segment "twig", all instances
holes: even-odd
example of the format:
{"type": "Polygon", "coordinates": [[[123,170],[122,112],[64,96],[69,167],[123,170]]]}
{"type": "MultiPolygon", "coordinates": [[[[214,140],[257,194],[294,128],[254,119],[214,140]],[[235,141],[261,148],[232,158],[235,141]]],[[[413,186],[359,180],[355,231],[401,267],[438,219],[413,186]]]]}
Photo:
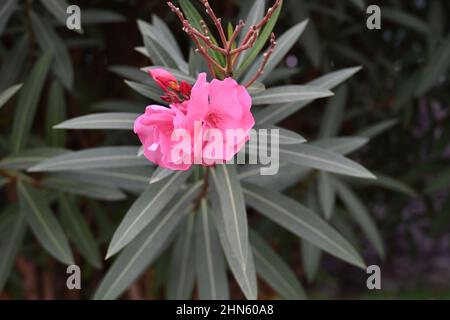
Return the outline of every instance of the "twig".
{"type": "Polygon", "coordinates": [[[272,32],[270,42],[270,46],[268,50],[263,56],[263,60],[258,70],[251,80],[246,85],[247,89],[249,87],[264,74],[264,69],[266,66],[275,48],[277,43],[276,44],[275,34],[273,33],[272,32]]]}

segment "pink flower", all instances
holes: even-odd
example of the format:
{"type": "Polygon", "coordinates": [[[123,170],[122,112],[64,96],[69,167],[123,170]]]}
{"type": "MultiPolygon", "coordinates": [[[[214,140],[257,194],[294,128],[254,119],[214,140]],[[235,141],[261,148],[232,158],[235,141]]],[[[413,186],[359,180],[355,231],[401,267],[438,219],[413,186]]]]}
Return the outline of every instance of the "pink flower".
{"type": "Polygon", "coordinates": [[[200,74],[193,88],[186,84],[178,85],[177,79],[163,69],[155,69],[150,72],[160,86],[166,86],[167,97],[171,103],[170,108],[154,105],[147,107],[146,112],[135,121],[134,129],[144,147],[144,154],[146,158],[162,167],[174,170],[188,170],[194,164],[211,165],[230,161],[240,150],[249,139],[249,131],[253,128],[255,121],[250,111],[252,100],[246,89],[230,77],[222,81],[215,79],[208,84],[205,73],[200,74]]]}
{"type": "Polygon", "coordinates": [[[186,121],[186,128],[193,131],[196,122],[201,121],[202,125],[202,141],[199,141],[199,137],[194,137],[194,145],[201,142],[202,144],[202,150],[203,164],[210,165],[221,162],[229,162],[234,156],[245,144],[249,138],[249,132],[255,124],[253,116],[250,110],[252,102],[251,98],[245,87],[241,86],[233,78],[228,78],[222,81],[215,79],[208,83],[206,79],[206,73],[199,74],[196,84],[192,87],[191,97],[187,106],[186,121]],[[223,143],[217,141],[220,137],[221,135],[223,143]]]}
{"type": "Polygon", "coordinates": [[[173,170],[188,170],[191,166],[190,161],[184,161],[173,152],[177,145],[177,141],[173,141],[172,136],[174,130],[183,128],[185,115],[178,108],[168,108],[156,105],[149,105],[146,109],[145,113],[136,119],[134,126],[134,131],[138,136],[144,147],[144,156],[151,161],[161,167],[173,170]]]}

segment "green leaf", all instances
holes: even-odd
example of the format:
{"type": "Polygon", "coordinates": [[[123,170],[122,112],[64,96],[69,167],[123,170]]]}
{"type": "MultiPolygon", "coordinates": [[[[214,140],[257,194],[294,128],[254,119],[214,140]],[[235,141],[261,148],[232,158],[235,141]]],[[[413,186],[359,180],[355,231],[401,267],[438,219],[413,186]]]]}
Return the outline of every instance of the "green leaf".
{"type": "Polygon", "coordinates": [[[450,66],[450,35],[444,39],[442,44],[438,47],[430,58],[428,65],[424,68],[423,72],[420,78],[415,96],[420,97],[427,93],[431,89],[436,85],[438,81],[441,76],[446,74],[450,66]]]}
{"type": "Polygon", "coordinates": [[[320,87],[309,86],[293,85],[289,85],[291,86],[274,87],[266,90],[253,96],[253,105],[272,104],[270,103],[279,104],[289,102],[310,100],[320,98],[328,97],[334,95],[330,90],[324,89],[320,87]]]}
{"type": "Polygon", "coordinates": [[[17,0],[4,0],[0,5],[0,34],[1,36],[11,16],[17,7],[17,0]]]}
{"type": "Polygon", "coordinates": [[[195,261],[197,284],[199,296],[200,300],[229,300],[229,289],[225,262],[217,232],[215,227],[211,210],[206,200],[202,200],[199,211],[197,215],[195,231],[195,261]]]}
{"type": "MultiPolygon", "coordinates": [[[[313,102],[315,100],[309,100],[305,101],[300,101],[288,103],[281,106],[276,104],[267,107],[255,114],[255,120],[258,125],[269,124],[275,124],[283,120],[313,102]]],[[[330,90],[343,82],[352,76],[360,70],[360,67],[355,67],[353,68],[348,68],[333,72],[308,83],[307,85],[315,86],[330,90]]]]}
{"type": "Polygon", "coordinates": [[[39,172],[70,171],[111,168],[128,167],[149,165],[148,160],[137,156],[139,147],[128,146],[123,146],[119,147],[103,147],[88,149],[67,154],[48,159],[29,169],[30,172],[39,172]]]}
{"type": "Polygon", "coordinates": [[[44,200],[41,194],[37,192],[34,188],[20,181],[17,185],[21,210],[33,232],[44,248],[53,256],[62,263],[69,265],[74,264],[74,259],[67,239],[59,223],[56,219],[44,200]]]}
{"type": "Polygon", "coordinates": [[[100,113],[96,114],[92,114],[71,119],[58,124],[53,129],[101,129],[124,130],[133,130],[133,126],[135,121],[139,116],[141,114],[131,113],[100,113]]]}
{"type": "Polygon", "coordinates": [[[274,126],[268,125],[270,126],[261,126],[263,127],[256,126],[254,130],[258,130],[259,139],[265,138],[268,141],[273,138],[277,138],[280,144],[298,144],[306,142],[306,139],[299,134],[295,132],[280,127],[274,126]],[[273,131],[277,129],[279,131],[273,131]]]}
{"type": "MultiPolygon", "coordinates": [[[[296,164],[300,166],[351,176],[372,179],[376,177],[362,166],[339,154],[306,144],[298,144],[296,145],[280,145],[279,150],[279,156],[281,161],[296,164]]],[[[260,146],[257,148],[252,144],[249,145],[249,150],[251,154],[259,152],[269,152],[271,149],[266,146],[260,146]]]]}
{"type": "Polygon", "coordinates": [[[317,215],[295,201],[281,194],[258,187],[250,185],[244,185],[244,193],[246,201],[250,206],[254,208],[267,217],[298,236],[310,242],[325,251],[349,263],[361,268],[365,267],[364,263],[359,255],[353,247],[338,233],[329,225],[317,215]]]}
{"type": "Polygon", "coordinates": [[[25,220],[23,215],[16,206],[10,207],[11,213],[4,212],[2,215],[9,215],[3,225],[0,235],[0,257],[1,255],[0,264],[0,291],[2,291],[14,265],[15,259],[20,249],[25,234],[26,226],[25,220]]]}
{"type": "Polygon", "coordinates": [[[418,18],[411,14],[406,12],[407,11],[402,11],[392,7],[387,7],[383,6],[381,9],[383,19],[389,20],[393,22],[416,31],[425,35],[431,35],[431,30],[427,23],[418,18]]]}
{"type": "Polygon", "coordinates": [[[97,268],[101,268],[101,260],[97,244],[93,235],[90,230],[88,225],[85,221],[85,219],[79,210],[77,205],[73,198],[60,194],[59,199],[59,206],[62,222],[69,237],[76,245],[81,254],[83,255],[90,264],[97,268]]]}
{"type": "Polygon", "coordinates": [[[2,64],[0,70],[0,90],[3,90],[12,85],[16,82],[20,75],[25,65],[25,62],[28,55],[28,51],[29,39],[27,33],[20,38],[21,39],[15,40],[16,44],[14,46],[7,54],[2,61],[2,64]]]}
{"type": "Polygon", "coordinates": [[[66,89],[72,89],[74,78],[73,68],[69,53],[63,42],[52,28],[52,27],[43,22],[39,16],[32,11],[31,19],[32,17],[32,24],[35,31],[36,38],[42,51],[51,53],[53,57],[53,65],[52,67],[54,72],[62,82],[66,89]]]}
{"type": "Polygon", "coordinates": [[[83,182],[111,188],[118,188],[139,194],[143,192],[148,186],[149,181],[153,171],[152,167],[147,166],[143,167],[137,167],[106,169],[100,169],[81,171],[70,171],[52,174],[52,176],[62,178],[69,180],[79,181],[83,182]]]}
{"type": "Polygon", "coordinates": [[[154,65],[160,65],[166,67],[177,68],[177,63],[173,57],[167,52],[164,49],[157,41],[146,35],[144,35],[144,41],[145,47],[154,65]]]}
{"type": "Polygon", "coordinates": [[[65,132],[58,132],[53,130],[53,126],[67,118],[66,103],[63,89],[58,82],[54,81],[50,89],[49,97],[47,107],[46,125],[47,131],[46,135],[49,146],[58,147],[63,147],[65,144],[66,135],[65,132]]]}
{"type": "Polygon", "coordinates": [[[84,25],[102,24],[111,23],[116,23],[125,22],[126,18],[122,15],[115,12],[110,11],[101,9],[87,9],[83,8],[81,16],[81,24],[84,25]]]}
{"type": "Polygon", "coordinates": [[[48,54],[44,54],[38,61],[33,68],[20,93],[17,102],[17,106],[14,118],[13,129],[11,137],[11,148],[12,152],[18,152],[24,147],[28,139],[31,129],[39,99],[51,61],[51,56],[48,54]]]}
{"type": "Polygon", "coordinates": [[[264,27],[261,32],[253,47],[250,49],[248,51],[245,58],[240,66],[235,73],[235,77],[238,77],[244,73],[244,72],[253,62],[264,47],[270,36],[273,30],[278,19],[283,5],[281,4],[273,14],[271,18],[264,27]]]}
{"type": "Polygon", "coordinates": [[[355,220],[360,226],[363,230],[365,234],[376,250],[382,259],[385,257],[385,252],[383,242],[380,234],[377,228],[368,211],[361,200],[343,183],[337,180],[338,179],[333,179],[332,182],[336,189],[336,191],[343,202],[355,220]]]}
{"type": "Polygon", "coordinates": [[[194,226],[195,216],[191,213],[187,218],[187,220],[182,230],[177,237],[174,248],[173,249],[171,262],[167,285],[167,299],[172,300],[186,300],[191,297],[194,285],[195,269],[194,262],[195,264],[194,255],[194,226]]]}
{"type": "Polygon", "coordinates": [[[2,108],[5,103],[9,101],[12,96],[22,87],[22,84],[18,84],[11,87],[0,93],[0,109],[2,108]]]}
{"type": "Polygon", "coordinates": [[[324,138],[331,137],[337,135],[342,124],[342,120],[344,113],[345,106],[347,99],[348,91],[346,86],[341,86],[336,92],[335,97],[331,98],[326,106],[325,113],[322,119],[322,122],[320,128],[320,132],[319,137],[324,138]]]}
{"type": "Polygon", "coordinates": [[[169,51],[167,52],[174,52],[176,56],[181,57],[187,69],[187,65],[184,60],[182,51],[179,45],[177,40],[166,23],[160,18],[156,15],[152,15],[152,19],[154,28],[158,33],[159,34],[159,38],[164,38],[168,45],[167,49],[165,49],[169,51]]]}
{"type": "Polygon", "coordinates": [[[67,150],[58,148],[36,148],[22,151],[8,156],[1,161],[0,162],[0,168],[12,169],[17,170],[25,170],[49,158],[64,154],[68,152],[67,150]]]}
{"type": "Polygon", "coordinates": [[[302,260],[306,275],[306,277],[310,283],[313,282],[316,277],[318,270],[319,270],[322,253],[320,249],[310,243],[306,241],[301,241],[301,252],[302,260]]]}
{"type": "Polygon", "coordinates": [[[136,82],[125,80],[124,79],[125,84],[129,86],[132,89],[143,96],[152,100],[156,102],[163,103],[164,103],[160,97],[162,92],[158,89],[154,88],[150,86],[141,84],[136,82]]]}
{"type": "Polygon", "coordinates": [[[302,287],[296,276],[292,270],[272,248],[254,231],[250,229],[249,232],[250,241],[255,261],[256,270],[259,276],[280,294],[284,299],[291,300],[302,300],[307,298],[302,287]]]}
{"type": "Polygon", "coordinates": [[[190,175],[191,172],[178,171],[169,178],[149,186],[147,190],[139,197],[128,211],[114,234],[109,246],[107,254],[107,259],[121,250],[131,241],[157,216],[172,199],[190,175]]]}
{"type": "Polygon", "coordinates": [[[181,70],[188,73],[188,66],[186,62],[183,57],[178,45],[175,48],[169,41],[170,38],[165,37],[161,30],[141,20],[138,20],[138,26],[143,37],[146,48],[154,64],[161,64],[162,60],[167,61],[167,57],[163,59],[154,57],[154,54],[168,56],[172,60],[169,66],[168,61],[163,66],[169,67],[174,66],[181,70]],[[154,48],[148,48],[154,43],[158,45],[157,53],[154,48]],[[152,43],[147,43],[148,40],[152,40],[152,43]],[[174,65],[172,63],[173,60],[174,65]]]}
{"type": "Polygon", "coordinates": [[[243,265],[240,257],[236,255],[230,242],[225,227],[224,214],[220,211],[222,211],[221,201],[216,189],[209,193],[212,207],[212,213],[223,251],[229,266],[236,280],[245,296],[248,300],[257,300],[257,287],[256,274],[253,254],[249,245],[247,249],[247,259],[243,265]]]}
{"type": "Polygon", "coordinates": [[[89,198],[108,201],[117,201],[126,199],[128,197],[121,190],[113,188],[109,186],[104,186],[96,184],[90,183],[81,182],[74,179],[68,179],[63,177],[57,176],[51,174],[41,181],[42,185],[49,189],[70,193],[72,194],[85,196],[89,198]]]}
{"type": "MultiPolygon", "coordinates": [[[[203,30],[202,26],[200,22],[201,20],[205,20],[200,14],[197,10],[192,4],[190,0],[179,0],[179,3],[184,14],[186,18],[191,24],[195,29],[202,32],[203,30]]],[[[225,61],[223,55],[213,50],[208,50],[209,54],[217,61],[224,65],[225,61]]],[[[207,29],[213,43],[217,43],[216,39],[212,35],[212,34],[208,27],[207,29]]]]}
{"type": "Polygon", "coordinates": [[[247,214],[243,195],[240,183],[236,173],[236,167],[233,165],[219,164],[212,168],[211,167],[210,172],[213,184],[218,193],[220,199],[222,219],[225,222],[224,227],[226,234],[228,243],[230,244],[232,251],[241,264],[243,269],[248,258],[248,237],[247,214]]]}
{"type": "Polygon", "coordinates": [[[172,202],[164,211],[165,215],[160,215],[142,231],[138,237],[133,241],[127,247],[119,256],[108,271],[94,295],[94,299],[101,300],[115,299],[133,283],[148,266],[160,253],[167,243],[173,232],[188,212],[193,209],[191,202],[201,188],[201,183],[189,188],[172,202]]]}
{"type": "Polygon", "coordinates": [[[143,70],[133,67],[121,65],[113,65],[107,69],[115,74],[127,79],[149,86],[155,91],[163,93],[148,73],[143,70]]]}
{"type": "MultiPolygon", "coordinates": [[[[258,80],[263,82],[267,75],[271,73],[280,62],[298,41],[298,40],[304,31],[308,23],[308,19],[300,23],[299,23],[288,30],[277,40],[277,44],[271,56],[264,69],[264,74],[258,80]]],[[[243,83],[247,83],[257,72],[263,62],[264,57],[260,56],[254,63],[250,70],[248,71],[246,76],[243,81],[243,83]]]]}
{"type": "Polygon", "coordinates": [[[161,167],[157,167],[157,168],[153,174],[150,179],[150,184],[152,184],[160,181],[163,180],[171,175],[176,171],[168,169],[161,167]]]}
{"type": "Polygon", "coordinates": [[[357,135],[362,137],[366,137],[371,139],[383,133],[391,128],[397,124],[398,124],[398,120],[396,119],[388,119],[374,125],[359,132],[357,135]]]}
{"type": "MultiPolygon", "coordinates": [[[[256,25],[260,21],[263,19],[265,11],[265,0],[255,0],[249,11],[245,20],[244,21],[245,25],[240,34],[238,43],[241,46],[245,37],[252,26],[256,25]]],[[[247,56],[250,51],[244,51],[239,57],[236,66],[239,68],[242,63],[247,56]]]]}
{"type": "MultiPolygon", "coordinates": [[[[398,192],[407,196],[412,197],[417,197],[418,195],[416,191],[406,184],[399,180],[382,174],[376,173],[377,179],[373,180],[350,179],[351,183],[356,183],[356,185],[369,186],[374,186],[383,188],[394,191],[394,192],[398,192]]],[[[443,172],[438,176],[441,177],[447,175],[443,172]]],[[[443,181],[448,181],[443,178],[443,181]]]]}
{"type": "Polygon", "coordinates": [[[54,17],[58,21],[65,26],[66,25],[67,13],[67,8],[69,7],[69,3],[65,0],[40,0],[41,3],[54,17]]]}
{"type": "Polygon", "coordinates": [[[328,173],[324,172],[320,172],[318,178],[318,183],[317,183],[319,203],[322,211],[324,215],[327,220],[331,219],[333,212],[335,204],[335,191],[330,181],[330,177],[328,173]]]}
{"type": "Polygon", "coordinates": [[[368,143],[369,139],[362,137],[337,137],[333,138],[326,138],[318,140],[311,142],[311,145],[333,152],[345,155],[349,154],[359,149],[368,143]]]}
{"type": "Polygon", "coordinates": [[[118,112],[143,113],[145,110],[145,105],[134,102],[132,102],[125,100],[106,100],[93,104],[90,108],[94,110],[111,111],[118,112]]]}

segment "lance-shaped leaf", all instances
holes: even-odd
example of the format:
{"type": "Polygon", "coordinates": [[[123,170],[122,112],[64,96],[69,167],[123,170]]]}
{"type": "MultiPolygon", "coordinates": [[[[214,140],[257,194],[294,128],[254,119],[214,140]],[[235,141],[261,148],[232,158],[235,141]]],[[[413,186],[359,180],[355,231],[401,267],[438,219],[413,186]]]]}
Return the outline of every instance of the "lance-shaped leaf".
{"type": "Polygon", "coordinates": [[[65,45],[52,28],[52,27],[43,22],[37,14],[33,12],[31,16],[32,20],[32,24],[35,31],[36,38],[42,51],[51,52],[53,57],[53,70],[54,72],[62,82],[67,89],[71,89],[73,84],[74,75],[73,68],[69,53],[65,45]]]}
{"type": "Polygon", "coordinates": [[[134,67],[119,65],[115,65],[110,67],[109,66],[108,70],[122,77],[151,87],[156,90],[159,90],[159,88],[156,84],[156,82],[152,79],[148,73],[143,70],[134,67]]]}
{"type": "Polygon", "coordinates": [[[152,15],[152,19],[154,28],[159,35],[158,37],[160,38],[164,38],[167,43],[167,47],[166,50],[175,54],[175,55],[183,60],[187,69],[187,65],[184,60],[182,51],[174,35],[171,31],[169,27],[162,19],[155,15],[152,15]]]}
{"type": "Polygon", "coordinates": [[[55,19],[61,23],[61,24],[66,25],[67,14],[66,11],[69,6],[69,3],[65,0],[41,0],[42,5],[53,15],[55,19]]]}
{"type": "Polygon", "coordinates": [[[259,36],[252,48],[248,50],[248,52],[245,57],[241,64],[235,73],[236,77],[242,75],[244,72],[253,62],[264,47],[270,36],[271,35],[276,23],[278,20],[283,4],[283,2],[276,10],[273,14],[271,18],[263,28],[259,35],[259,36]]]}
{"type": "Polygon", "coordinates": [[[153,171],[152,167],[146,166],[144,167],[116,168],[110,169],[100,169],[81,171],[70,171],[58,173],[54,173],[52,176],[54,177],[83,182],[111,188],[119,188],[140,194],[148,187],[148,183],[153,171]]]}
{"type": "Polygon", "coordinates": [[[333,179],[332,182],[336,189],[336,191],[354,219],[360,226],[363,230],[365,234],[376,250],[382,259],[385,255],[385,253],[383,241],[379,232],[375,224],[368,211],[362,202],[345,184],[341,182],[337,179],[333,179]]]}
{"type": "Polygon", "coordinates": [[[27,142],[41,92],[43,86],[48,72],[51,61],[51,56],[48,54],[44,54],[37,62],[33,68],[20,93],[17,100],[17,107],[14,118],[13,129],[11,139],[11,148],[12,152],[17,152],[21,150],[27,142]]]}
{"type": "Polygon", "coordinates": [[[18,84],[11,87],[0,93],[0,109],[2,108],[4,104],[10,100],[14,95],[22,86],[22,84],[18,84]]]}
{"type": "Polygon", "coordinates": [[[178,197],[164,210],[165,214],[159,216],[143,230],[140,234],[119,256],[114,262],[103,279],[94,296],[94,299],[100,300],[106,300],[115,299],[132,284],[156,257],[160,253],[187,212],[193,209],[191,201],[197,194],[203,184],[200,183],[190,187],[178,197]]]}
{"type": "Polygon", "coordinates": [[[69,237],[76,245],[81,254],[84,256],[89,263],[97,268],[101,268],[101,260],[97,244],[84,218],[78,208],[76,203],[73,198],[70,198],[64,195],[60,194],[59,199],[59,206],[62,222],[69,237]]]}
{"type": "Polygon", "coordinates": [[[103,129],[126,130],[133,130],[134,121],[139,117],[139,114],[131,113],[100,113],[98,114],[93,114],[79,117],[68,120],[63,122],[59,124],[54,127],[56,129],[103,129]]]}
{"type": "Polygon", "coordinates": [[[195,270],[194,259],[194,226],[195,216],[190,213],[182,230],[179,234],[175,243],[173,250],[170,269],[168,277],[167,288],[167,298],[171,300],[186,300],[191,297],[194,285],[195,270]]]}
{"type": "Polygon", "coordinates": [[[65,264],[70,265],[74,263],[74,259],[67,239],[59,223],[54,216],[41,194],[36,191],[33,187],[27,185],[20,181],[17,185],[21,210],[33,232],[44,248],[53,256],[58,260],[65,264]]]}
{"type": "Polygon", "coordinates": [[[259,139],[265,137],[269,143],[273,139],[277,139],[280,144],[298,144],[306,142],[306,139],[299,134],[293,131],[275,126],[270,125],[266,126],[256,126],[254,129],[258,131],[259,139]]]}
{"type": "MultiPolygon", "coordinates": [[[[291,102],[280,106],[276,104],[267,107],[255,114],[255,120],[258,125],[275,124],[283,120],[314,101],[314,99],[312,100],[291,102]]],[[[310,82],[307,85],[315,86],[330,90],[343,82],[362,69],[359,67],[354,67],[333,72],[310,82]]]]}
{"type": "Polygon", "coordinates": [[[139,147],[128,147],[102,147],[73,152],[52,158],[44,161],[29,169],[30,172],[75,171],[93,169],[116,168],[123,167],[144,166],[149,164],[148,160],[137,156],[139,147]]]}
{"type": "Polygon", "coordinates": [[[369,127],[369,128],[364,129],[357,134],[359,136],[369,138],[374,138],[379,135],[390,129],[394,126],[399,123],[398,119],[388,119],[369,127]]]}
{"type": "Polygon", "coordinates": [[[160,98],[162,94],[162,91],[151,86],[146,85],[131,81],[125,80],[125,84],[129,86],[132,89],[143,96],[157,102],[163,103],[162,99],[160,98]]]}
{"type": "Polygon", "coordinates": [[[260,152],[269,152],[279,151],[279,157],[281,161],[296,164],[301,166],[351,176],[372,179],[376,177],[362,166],[351,160],[339,154],[332,152],[310,145],[305,144],[293,145],[280,145],[279,150],[274,150],[270,151],[271,147],[261,145],[257,147],[251,144],[248,147],[250,153],[253,154],[260,152]]]}
{"type": "Polygon", "coordinates": [[[345,155],[349,154],[359,149],[368,143],[369,139],[362,137],[338,137],[334,138],[326,138],[318,140],[311,142],[311,145],[333,152],[345,155]]]}
{"type": "MultiPolygon", "coordinates": [[[[20,75],[25,64],[28,52],[29,39],[27,33],[19,39],[15,40],[16,44],[14,46],[7,54],[2,61],[2,65],[0,68],[0,90],[3,90],[11,86],[16,82],[20,75]]],[[[0,21],[4,21],[1,18],[0,21]]]]}
{"type": "Polygon", "coordinates": [[[116,100],[112,99],[114,100],[107,100],[96,103],[92,105],[91,106],[92,110],[110,111],[119,112],[139,113],[143,113],[145,110],[145,106],[141,104],[135,102],[131,102],[126,100],[116,100]]]}
{"type": "Polygon", "coordinates": [[[161,44],[156,41],[150,37],[146,35],[143,36],[145,47],[154,65],[160,65],[166,67],[172,68],[176,68],[177,64],[175,60],[169,53],[165,51],[161,44]]]}
{"type": "Polygon", "coordinates": [[[230,245],[233,252],[244,268],[247,261],[248,249],[248,236],[247,213],[240,183],[236,173],[236,167],[233,165],[220,164],[210,169],[211,179],[220,200],[222,218],[224,222],[224,228],[230,245]]]}
{"type": "Polygon", "coordinates": [[[273,87],[255,95],[252,100],[253,105],[274,104],[278,104],[290,102],[299,101],[311,100],[326,97],[332,96],[334,94],[327,89],[321,87],[315,86],[289,85],[290,86],[273,87]]]}
{"type": "Polygon", "coordinates": [[[229,291],[225,261],[212,214],[211,210],[206,200],[202,200],[200,208],[197,217],[195,231],[195,260],[196,274],[199,296],[203,300],[229,300],[229,291]]]}
{"type": "Polygon", "coordinates": [[[245,296],[249,300],[257,300],[257,288],[256,273],[253,255],[249,244],[247,251],[247,259],[243,265],[240,257],[236,255],[229,240],[225,226],[224,214],[220,211],[222,211],[221,201],[217,190],[213,189],[209,194],[212,206],[211,211],[214,218],[214,222],[217,230],[222,248],[229,266],[234,276],[245,296]]]}
{"type": "MultiPolygon", "coordinates": [[[[255,0],[253,4],[250,8],[248,12],[247,16],[245,20],[245,25],[241,32],[239,36],[239,40],[238,42],[240,46],[243,44],[244,39],[251,27],[258,23],[263,19],[265,11],[265,0],[255,0]]],[[[239,67],[246,57],[251,51],[244,51],[239,57],[237,61],[237,67],[239,67]]]]}
{"type": "Polygon", "coordinates": [[[26,226],[24,215],[19,211],[17,206],[13,206],[2,213],[2,216],[7,216],[0,226],[0,267],[0,291],[2,291],[5,284],[14,265],[15,259],[20,248],[25,234],[26,226]]]}
{"type": "Polygon", "coordinates": [[[60,191],[70,193],[76,195],[80,195],[88,197],[94,199],[110,201],[116,201],[123,200],[127,198],[126,194],[120,190],[107,186],[98,185],[98,184],[87,183],[67,178],[54,176],[51,174],[43,179],[41,183],[47,188],[52,189],[56,191],[60,191]]]}
{"type": "Polygon", "coordinates": [[[254,231],[250,229],[249,234],[250,241],[255,261],[256,270],[259,276],[281,295],[284,299],[291,300],[302,300],[307,298],[302,287],[296,276],[292,270],[272,248],[254,231]]]}
{"type": "Polygon", "coordinates": [[[318,196],[320,207],[326,219],[328,220],[331,218],[335,204],[335,191],[333,186],[331,183],[329,174],[325,172],[320,172],[319,174],[317,186],[318,190],[318,196]]]}
{"type": "Polygon", "coordinates": [[[170,38],[166,38],[162,32],[157,28],[141,20],[138,20],[138,26],[140,31],[143,36],[145,45],[148,52],[151,58],[155,65],[159,65],[160,64],[167,67],[174,67],[172,60],[177,68],[185,72],[188,72],[188,66],[181,53],[178,49],[177,51],[178,46],[174,49],[172,44],[169,41],[170,38]],[[153,46],[153,44],[158,44],[157,48],[149,48],[149,46],[153,46]],[[165,55],[169,57],[171,61],[164,62],[169,59],[165,57],[165,55]],[[151,39],[152,43],[148,43],[151,39]],[[156,53],[158,57],[155,57],[156,53]],[[161,54],[164,57],[160,57],[161,54]]]}
{"type": "Polygon", "coordinates": [[[4,0],[0,5],[0,35],[2,34],[11,16],[15,10],[17,5],[18,0],[4,0]]]}
{"type": "Polygon", "coordinates": [[[60,155],[70,152],[64,149],[58,148],[49,148],[45,147],[43,148],[39,148],[24,150],[14,154],[8,156],[1,161],[0,162],[0,167],[3,168],[19,170],[25,170],[47,159],[60,155]]]}
{"type": "MultiPolygon", "coordinates": [[[[264,69],[264,74],[258,80],[263,82],[267,75],[271,73],[280,62],[298,41],[298,40],[304,31],[308,23],[308,19],[304,21],[299,23],[288,30],[277,40],[277,44],[269,60],[264,69]]],[[[243,83],[247,83],[258,70],[263,62],[264,57],[260,56],[254,63],[251,69],[247,73],[246,77],[244,78],[243,83]]]]}
{"type": "Polygon", "coordinates": [[[328,224],[317,215],[295,201],[281,194],[251,185],[244,185],[244,193],[246,201],[250,206],[254,208],[267,217],[298,236],[308,241],[327,252],[349,263],[362,268],[365,266],[360,256],[352,246],[338,233],[328,224]]]}
{"type": "Polygon", "coordinates": [[[156,183],[160,181],[165,179],[174,173],[175,171],[161,167],[157,167],[157,168],[153,174],[150,179],[150,184],[156,183]]]}
{"type": "Polygon", "coordinates": [[[344,111],[348,93],[347,87],[343,84],[336,92],[335,96],[329,100],[328,104],[326,105],[325,114],[322,119],[322,124],[321,122],[319,137],[324,138],[331,137],[337,135],[342,124],[342,120],[344,115],[344,111]]]}
{"type": "Polygon", "coordinates": [[[319,269],[322,254],[321,250],[312,244],[306,241],[302,240],[301,243],[301,253],[303,265],[305,270],[306,276],[309,282],[313,282],[316,276],[319,269]]]}
{"type": "Polygon", "coordinates": [[[63,89],[60,84],[56,81],[54,81],[51,86],[47,105],[46,126],[46,137],[49,145],[55,147],[63,147],[65,144],[66,133],[64,132],[53,130],[53,126],[67,118],[66,113],[66,103],[63,89]]]}
{"type": "Polygon", "coordinates": [[[108,248],[107,259],[118,252],[135,238],[155,217],[159,215],[162,210],[172,199],[176,193],[190,175],[190,172],[178,171],[169,178],[149,186],[147,190],[139,197],[128,211],[115,233],[108,248]]]}

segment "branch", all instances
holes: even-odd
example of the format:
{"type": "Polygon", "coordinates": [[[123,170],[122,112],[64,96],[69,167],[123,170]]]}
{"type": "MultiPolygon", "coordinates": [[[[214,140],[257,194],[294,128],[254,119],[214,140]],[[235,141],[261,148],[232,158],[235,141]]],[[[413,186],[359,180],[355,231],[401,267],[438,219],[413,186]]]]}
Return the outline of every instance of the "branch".
{"type": "Polygon", "coordinates": [[[270,46],[268,50],[263,56],[263,60],[257,72],[256,73],[246,86],[248,88],[264,74],[264,70],[275,48],[277,43],[276,42],[275,35],[273,32],[271,35],[270,42],[270,46]]]}
{"type": "Polygon", "coordinates": [[[220,18],[217,18],[217,17],[211,7],[208,0],[200,0],[204,6],[206,10],[206,13],[210,16],[216,27],[219,33],[222,42],[225,49],[227,47],[228,43],[220,18]]]}

